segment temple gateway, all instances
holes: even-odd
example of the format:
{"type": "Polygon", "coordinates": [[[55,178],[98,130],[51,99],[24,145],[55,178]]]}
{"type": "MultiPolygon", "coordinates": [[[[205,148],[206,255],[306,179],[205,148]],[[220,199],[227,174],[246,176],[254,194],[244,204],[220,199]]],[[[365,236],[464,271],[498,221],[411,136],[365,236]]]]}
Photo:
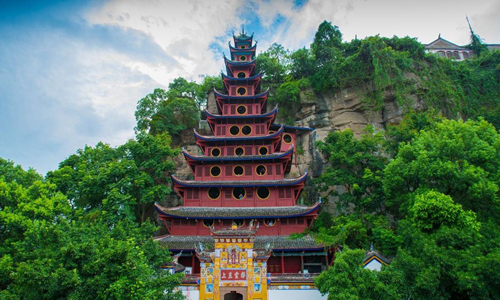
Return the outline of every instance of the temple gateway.
{"type": "Polygon", "coordinates": [[[307,134],[314,129],[274,124],[278,107],[267,108],[268,91],[261,91],[261,75],[256,73],[255,66],[256,44],[251,37],[243,32],[233,37],[234,45],[229,44],[231,59],[224,57],[226,73],[222,75],[224,91],[215,91],[216,111],[205,111],[208,123],[213,134],[208,136],[193,132],[201,152],[193,154],[183,150],[183,154],[193,174],[193,180],[188,180],[172,176],[175,191],[182,199],[182,206],[174,207],[155,206],[168,234],[155,239],[167,247],[175,256],[174,263],[164,266],[172,272],[185,272],[186,276],[180,288],[188,299],[260,300],[273,299],[324,299],[313,284],[315,275],[326,269],[333,259],[322,245],[317,243],[308,235],[291,239],[290,234],[299,233],[311,227],[321,203],[302,205],[297,204],[303,190],[308,173],[290,179],[289,175],[296,149],[294,145],[298,135],[307,134]]]}

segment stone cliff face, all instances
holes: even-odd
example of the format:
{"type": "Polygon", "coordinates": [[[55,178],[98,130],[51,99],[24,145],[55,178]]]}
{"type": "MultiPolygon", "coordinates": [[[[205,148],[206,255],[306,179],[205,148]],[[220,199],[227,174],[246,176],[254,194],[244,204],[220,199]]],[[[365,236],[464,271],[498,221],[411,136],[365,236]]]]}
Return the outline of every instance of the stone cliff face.
{"type": "MultiPolygon", "coordinates": [[[[300,97],[300,107],[296,114],[296,121],[294,125],[314,128],[317,129],[308,135],[304,135],[297,141],[298,147],[302,147],[303,151],[303,155],[298,155],[298,163],[297,167],[301,172],[308,169],[312,177],[317,177],[322,174],[325,163],[323,158],[317,150],[315,146],[315,142],[324,139],[331,131],[351,129],[357,137],[362,134],[363,129],[368,125],[372,125],[377,130],[385,130],[388,124],[398,124],[402,119],[403,115],[403,111],[397,103],[393,94],[389,91],[385,92],[383,96],[383,105],[381,109],[375,110],[367,105],[365,99],[369,89],[356,87],[344,89],[334,93],[316,93],[311,90],[302,91],[300,97]]],[[[424,109],[415,96],[414,102],[417,110],[424,109]]]]}

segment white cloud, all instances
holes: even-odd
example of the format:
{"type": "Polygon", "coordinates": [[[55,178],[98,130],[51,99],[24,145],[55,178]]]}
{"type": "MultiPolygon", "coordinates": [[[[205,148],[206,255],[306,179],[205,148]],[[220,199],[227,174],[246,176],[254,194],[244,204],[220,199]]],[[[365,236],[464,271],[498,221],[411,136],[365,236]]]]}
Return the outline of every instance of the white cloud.
{"type": "Polygon", "coordinates": [[[171,56],[179,62],[181,67],[177,70],[144,64],[136,64],[137,68],[149,75],[158,82],[166,85],[175,78],[180,76],[193,80],[197,80],[199,74],[206,74],[215,75],[222,69],[222,62],[220,57],[215,57],[209,47],[217,37],[226,37],[231,29],[239,26],[242,21],[238,17],[238,9],[244,1],[223,0],[219,1],[203,1],[199,0],[179,1],[141,1],[137,0],[125,1],[114,0],[100,7],[87,12],[85,16],[87,20],[93,24],[116,25],[141,31],[150,36],[157,43],[171,56]]]}
{"type": "Polygon", "coordinates": [[[362,38],[379,34],[388,37],[395,35],[400,36],[418,37],[420,42],[427,43],[435,39],[440,32],[444,38],[459,44],[466,44],[469,40],[469,32],[465,18],[468,13],[475,31],[490,43],[500,43],[500,33],[497,29],[500,25],[500,3],[495,0],[484,0],[473,2],[467,0],[445,1],[423,0],[419,1],[407,0],[340,0],[336,1],[324,0],[310,0],[298,9],[294,8],[291,1],[281,0],[272,1],[258,0],[256,12],[262,24],[268,31],[269,35],[260,43],[261,49],[266,49],[272,42],[277,42],[290,49],[296,49],[304,46],[308,47],[312,41],[320,23],[325,20],[329,21],[338,26],[343,34],[344,40],[348,41],[356,37],[362,38]],[[287,20],[277,24],[273,22],[281,15],[287,20]]]}
{"type": "MultiPolygon", "coordinates": [[[[99,140],[117,146],[133,136],[134,114],[137,101],[160,85],[136,68],[131,67],[131,61],[147,63],[145,59],[133,54],[133,49],[128,49],[129,53],[122,53],[117,45],[106,44],[106,35],[100,36],[102,28],[83,27],[86,28],[78,34],[59,28],[40,28],[30,31],[20,28],[12,31],[8,28],[4,32],[4,47],[0,48],[0,91],[2,107],[0,111],[0,123],[3,128],[9,128],[0,132],[0,156],[11,159],[26,166],[33,166],[42,172],[57,168],[57,164],[66,157],[85,145],[95,145],[99,140]]],[[[150,51],[150,55],[155,56],[154,51],[150,51]]]]}

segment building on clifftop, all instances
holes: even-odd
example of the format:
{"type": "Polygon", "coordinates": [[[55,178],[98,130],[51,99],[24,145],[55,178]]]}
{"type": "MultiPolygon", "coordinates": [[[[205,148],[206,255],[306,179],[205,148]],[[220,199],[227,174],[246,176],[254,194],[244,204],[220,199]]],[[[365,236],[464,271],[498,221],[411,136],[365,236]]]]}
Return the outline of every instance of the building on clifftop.
{"type": "MultiPolygon", "coordinates": [[[[446,58],[452,59],[456,61],[462,61],[468,59],[474,58],[474,51],[466,46],[460,46],[449,41],[443,38],[439,35],[437,39],[428,44],[424,44],[425,48],[427,52],[436,54],[441,57],[446,58]]],[[[490,50],[500,50],[500,44],[485,44],[486,48],[490,50]]]]}
{"type": "Polygon", "coordinates": [[[290,234],[299,233],[311,227],[321,204],[297,205],[307,178],[307,172],[294,178],[288,177],[296,149],[294,144],[298,135],[308,133],[314,129],[274,124],[278,108],[267,108],[268,91],[261,91],[261,75],[256,73],[255,67],[256,45],[252,37],[243,32],[237,36],[233,36],[234,46],[229,45],[231,58],[224,58],[227,73],[222,75],[224,91],[215,91],[216,112],[205,111],[206,120],[214,135],[203,135],[193,131],[201,154],[189,153],[183,149],[183,155],[193,174],[192,181],[172,176],[174,190],[182,199],[182,206],[174,207],[155,206],[168,234],[155,238],[158,242],[168,247],[172,253],[178,256],[177,265],[169,266],[169,270],[183,270],[188,274],[180,287],[188,299],[319,299],[324,299],[314,286],[314,276],[326,269],[332,259],[323,245],[316,243],[309,235],[294,239],[290,238],[290,234]]]}

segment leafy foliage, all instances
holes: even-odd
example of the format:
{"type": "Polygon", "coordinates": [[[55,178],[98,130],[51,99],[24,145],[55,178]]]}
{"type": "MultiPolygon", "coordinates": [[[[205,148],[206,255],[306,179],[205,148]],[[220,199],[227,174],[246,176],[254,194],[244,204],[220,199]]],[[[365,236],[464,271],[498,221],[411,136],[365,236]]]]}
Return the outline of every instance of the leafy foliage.
{"type": "Polygon", "coordinates": [[[402,144],[397,155],[388,165],[385,172],[384,188],[389,199],[388,203],[394,212],[405,205],[406,195],[414,192],[421,188],[434,189],[451,197],[465,208],[485,216],[494,216],[498,221],[498,189],[500,146],[498,138],[498,134],[492,125],[483,120],[466,122],[450,120],[446,120],[435,125],[435,128],[427,131],[421,131],[411,144],[402,144]]]}
{"type": "Polygon", "coordinates": [[[215,88],[222,89],[222,79],[218,76],[204,76],[201,84],[194,82],[189,82],[185,79],[181,77],[177,78],[170,84],[168,90],[156,89],[151,93],[139,100],[135,114],[137,125],[135,129],[137,133],[143,132],[155,135],[167,132],[172,136],[179,135],[182,131],[196,127],[200,117],[201,109],[206,106],[207,102],[208,93],[215,88]]]}
{"type": "Polygon", "coordinates": [[[151,216],[154,202],[161,201],[171,192],[169,187],[169,174],[174,168],[171,158],[179,152],[170,148],[170,137],[165,133],[157,135],[151,135],[142,133],[137,136],[137,140],[132,140],[117,148],[113,148],[108,145],[100,143],[94,148],[87,146],[61,163],[59,169],[48,173],[47,177],[49,181],[55,183],[60,191],[68,196],[74,208],[84,210],[89,213],[94,212],[100,214],[111,223],[125,219],[142,223],[151,216]]]}
{"type": "Polygon", "coordinates": [[[334,265],[315,279],[315,284],[319,287],[319,291],[323,294],[328,293],[328,299],[343,299],[347,300],[356,299],[402,299],[397,297],[394,292],[390,291],[391,287],[388,283],[383,280],[375,273],[362,267],[362,264],[365,253],[363,250],[351,250],[347,247],[336,257],[334,265]]]}
{"type": "Polygon", "coordinates": [[[323,190],[329,190],[329,196],[338,198],[336,205],[340,211],[348,210],[350,205],[354,205],[354,209],[359,212],[372,211],[381,211],[383,203],[382,176],[382,171],[386,163],[386,157],[380,154],[382,147],[383,137],[382,133],[375,133],[373,127],[367,127],[366,132],[360,139],[356,139],[352,131],[348,130],[331,132],[324,141],[317,142],[318,149],[325,157],[328,162],[327,169],[316,182],[321,186],[323,190]],[[342,190],[331,189],[332,186],[343,186],[342,190]]]}
{"type": "MultiPolygon", "coordinates": [[[[289,91],[290,85],[296,86],[297,80],[306,79],[309,84],[303,85],[302,90],[312,87],[314,91],[322,93],[330,91],[336,92],[344,88],[355,87],[366,96],[365,102],[368,109],[381,110],[385,99],[395,99],[404,111],[410,112],[414,109],[416,100],[450,118],[462,117],[466,119],[482,116],[499,128],[500,124],[498,99],[500,99],[500,51],[476,51],[483,53],[478,57],[459,63],[448,59],[425,53],[425,47],[414,38],[406,37],[398,37],[386,38],[378,36],[368,37],[362,40],[355,39],[349,42],[343,42],[340,29],[329,22],[325,21],[320,24],[310,48],[302,48],[292,52],[285,49],[280,44],[275,44],[257,57],[257,67],[263,74],[263,83],[272,90],[270,100],[281,97],[277,102],[290,104],[295,109],[280,111],[279,117],[290,124],[295,120],[302,101],[300,96],[297,101],[295,97],[279,91],[284,89],[289,91]]],[[[472,33],[472,42],[484,47],[476,35],[472,33]]]]}
{"type": "Polygon", "coordinates": [[[181,295],[173,292],[173,288],[179,284],[179,276],[170,275],[158,267],[170,259],[168,250],[160,248],[151,238],[156,229],[149,224],[140,225],[128,220],[122,220],[109,224],[109,220],[102,220],[106,215],[97,216],[80,209],[74,210],[65,195],[58,191],[55,184],[43,181],[40,177],[34,181],[26,182],[26,178],[33,178],[32,170],[27,172],[2,159],[2,173],[0,173],[0,201],[2,205],[0,212],[0,298],[5,299],[164,299],[181,299],[181,295]]]}
{"type": "MultiPolygon", "coordinates": [[[[366,206],[362,199],[370,196],[370,190],[362,190],[356,199],[348,189],[341,193],[329,195],[339,197],[335,205],[350,204],[329,221],[323,212],[321,225],[314,228],[317,239],[329,245],[342,245],[349,248],[367,249],[371,245],[392,258],[392,263],[380,272],[371,272],[360,267],[363,251],[357,250],[348,250],[336,255],[335,264],[319,277],[316,282],[322,292],[329,292],[341,298],[386,299],[500,299],[499,275],[490,270],[499,264],[493,260],[498,258],[500,246],[499,230],[498,173],[499,154],[498,133],[492,125],[482,119],[463,121],[448,120],[431,112],[408,115],[400,125],[392,127],[387,136],[392,142],[377,141],[379,149],[383,145],[396,152],[394,159],[380,161],[378,197],[384,200],[382,207],[366,206]]],[[[331,165],[318,181],[320,186],[345,185],[358,180],[363,181],[364,173],[355,172],[345,166],[361,166],[367,161],[379,161],[382,151],[365,152],[358,147],[365,142],[366,135],[354,141],[350,131],[332,133],[318,147],[324,154],[331,165]],[[367,156],[360,162],[352,164],[352,159],[367,156]]]]}

